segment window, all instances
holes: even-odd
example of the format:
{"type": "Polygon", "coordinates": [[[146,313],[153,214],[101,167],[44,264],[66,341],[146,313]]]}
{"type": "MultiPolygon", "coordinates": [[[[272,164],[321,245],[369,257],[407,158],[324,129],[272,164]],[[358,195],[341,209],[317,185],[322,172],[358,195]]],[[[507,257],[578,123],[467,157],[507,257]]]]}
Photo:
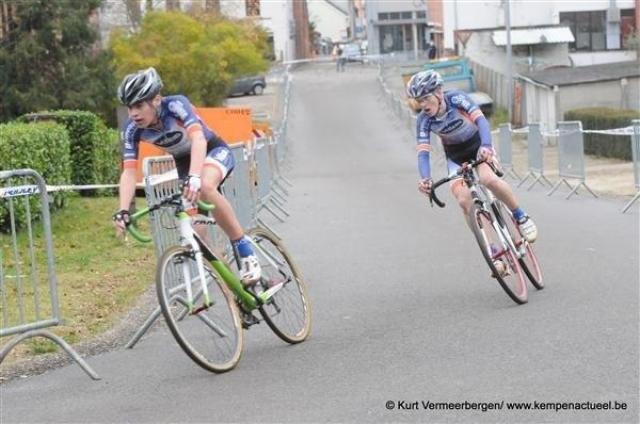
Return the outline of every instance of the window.
{"type": "Polygon", "coordinates": [[[390,19],[395,20],[401,19],[400,18],[400,13],[398,12],[390,12],[389,15],[390,19]]]}
{"type": "Polygon", "coordinates": [[[412,12],[402,12],[401,15],[402,19],[412,19],[412,12]]]}
{"type": "Polygon", "coordinates": [[[379,13],[378,16],[378,20],[382,21],[383,20],[388,20],[389,18],[389,14],[387,13],[379,13]]]}
{"type": "Polygon", "coordinates": [[[635,9],[621,9],[621,20],[620,24],[621,34],[621,45],[623,49],[630,49],[629,43],[633,38],[636,32],[635,28],[637,24],[635,18],[635,9]]]}
{"type": "Polygon", "coordinates": [[[575,41],[569,44],[570,51],[585,51],[606,50],[606,11],[589,11],[585,12],[560,12],[560,23],[569,27],[574,35],[575,41]]]}
{"type": "Polygon", "coordinates": [[[419,19],[426,19],[426,12],[424,11],[417,11],[416,14],[416,18],[419,19]]]}

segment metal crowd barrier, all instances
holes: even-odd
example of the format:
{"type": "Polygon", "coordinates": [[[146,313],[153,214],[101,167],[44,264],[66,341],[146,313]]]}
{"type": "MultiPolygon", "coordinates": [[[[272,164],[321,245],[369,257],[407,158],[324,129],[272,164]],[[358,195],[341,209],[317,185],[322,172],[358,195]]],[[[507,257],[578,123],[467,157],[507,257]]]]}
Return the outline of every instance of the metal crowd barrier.
{"type": "Polygon", "coordinates": [[[58,285],[56,276],[49,208],[50,203],[45,181],[36,171],[29,169],[7,171],[0,171],[0,179],[3,183],[0,189],[0,210],[8,211],[8,220],[1,225],[6,227],[0,229],[2,243],[0,243],[0,293],[2,309],[2,324],[0,330],[0,337],[15,335],[0,351],[0,363],[2,363],[12,349],[20,343],[32,337],[45,337],[62,347],[71,358],[94,380],[100,380],[99,376],[80,356],[75,350],[60,337],[47,330],[58,325],[62,322],[57,291],[58,285]],[[18,235],[18,215],[24,216],[24,228],[18,235]],[[35,231],[34,224],[40,221],[42,231],[35,231]],[[8,229],[10,239],[2,232],[8,229]],[[5,246],[10,250],[5,253],[5,246]]]}
{"type": "Polygon", "coordinates": [[[499,159],[501,166],[505,170],[505,175],[509,175],[518,180],[522,179],[516,172],[513,165],[512,154],[512,130],[510,122],[509,123],[499,125],[499,159]]]}
{"type": "Polygon", "coordinates": [[[526,190],[529,190],[537,183],[544,185],[542,182],[546,183],[548,186],[552,186],[551,182],[544,176],[543,155],[543,138],[540,127],[540,124],[536,123],[534,124],[530,124],[528,130],[527,142],[528,164],[529,171],[527,175],[525,175],[518,185],[518,187],[522,186],[529,177],[533,177],[533,181],[526,190]]]}
{"type": "Polygon", "coordinates": [[[551,195],[564,183],[571,189],[570,193],[566,196],[566,199],[577,193],[580,186],[584,186],[595,198],[599,197],[585,184],[584,145],[582,126],[581,121],[562,121],[558,122],[559,138],[558,143],[559,165],[559,173],[560,179],[555,185],[546,195],[551,195]],[[574,188],[569,184],[568,179],[575,179],[579,181],[574,188]]]}
{"type": "Polygon", "coordinates": [[[631,144],[632,156],[634,172],[634,180],[636,191],[637,191],[633,198],[623,207],[622,212],[623,214],[630,208],[632,204],[640,198],[640,120],[632,120],[633,129],[633,133],[631,137],[631,144]]]}

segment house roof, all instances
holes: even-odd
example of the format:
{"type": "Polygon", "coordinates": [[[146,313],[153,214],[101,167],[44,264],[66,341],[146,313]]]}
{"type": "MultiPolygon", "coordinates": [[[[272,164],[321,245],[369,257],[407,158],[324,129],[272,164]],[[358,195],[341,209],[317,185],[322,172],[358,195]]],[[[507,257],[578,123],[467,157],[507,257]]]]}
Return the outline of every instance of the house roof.
{"type": "Polygon", "coordinates": [[[640,61],[629,61],[587,66],[554,68],[528,73],[521,74],[530,79],[551,87],[556,85],[561,86],[603,81],[615,80],[632,77],[640,77],[640,61]]]}
{"type": "MultiPolygon", "coordinates": [[[[569,27],[563,26],[558,27],[544,27],[513,29],[511,31],[511,45],[526,45],[547,44],[572,42],[576,41],[569,27]]],[[[505,30],[497,30],[492,32],[492,40],[496,46],[505,46],[507,43],[507,35],[505,30]]]]}

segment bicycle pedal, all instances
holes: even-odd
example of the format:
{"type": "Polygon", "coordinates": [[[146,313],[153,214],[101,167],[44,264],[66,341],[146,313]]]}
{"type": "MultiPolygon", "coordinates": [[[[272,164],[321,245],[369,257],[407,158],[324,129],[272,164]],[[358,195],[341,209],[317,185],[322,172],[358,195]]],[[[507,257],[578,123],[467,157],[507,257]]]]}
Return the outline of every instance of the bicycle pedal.
{"type": "Polygon", "coordinates": [[[247,330],[250,326],[261,323],[259,322],[261,321],[252,314],[253,313],[248,313],[242,312],[241,315],[242,323],[242,327],[247,330]]]}

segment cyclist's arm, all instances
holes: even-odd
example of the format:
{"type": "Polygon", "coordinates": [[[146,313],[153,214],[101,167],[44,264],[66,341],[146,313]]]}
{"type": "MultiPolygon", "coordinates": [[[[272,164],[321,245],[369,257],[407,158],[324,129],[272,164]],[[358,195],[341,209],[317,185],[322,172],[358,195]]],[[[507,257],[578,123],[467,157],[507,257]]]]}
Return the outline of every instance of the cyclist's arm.
{"type": "Polygon", "coordinates": [[[490,126],[489,122],[484,115],[480,111],[480,117],[476,118],[475,123],[478,127],[481,141],[481,145],[487,147],[492,147],[491,134],[490,126]]]}
{"type": "Polygon", "coordinates": [[[189,175],[196,175],[200,176],[206,155],[207,151],[207,142],[204,136],[204,134],[200,126],[196,124],[188,128],[188,132],[191,143],[191,157],[189,175]]]}
{"type": "Polygon", "coordinates": [[[123,145],[122,152],[122,161],[123,169],[119,183],[119,200],[120,206],[119,210],[129,210],[130,205],[135,195],[136,183],[137,176],[138,150],[139,135],[137,133],[136,126],[133,122],[128,121],[122,133],[122,141],[123,145]]]}
{"type": "Polygon", "coordinates": [[[121,175],[119,185],[119,190],[120,210],[129,210],[129,207],[135,195],[136,185],[137,169],[130,167],[125,167],[121,175]]]}
{"type": "Polygon", "coordinates": [[[431,179],[430,160],[430,153],[431,149],[430,138],[430,129],[428,125],[423,122],[423,120],[419,119],[417,125],[417,144],[416,148],[418,159],[418,168],[421,179],[431,179]]]}

